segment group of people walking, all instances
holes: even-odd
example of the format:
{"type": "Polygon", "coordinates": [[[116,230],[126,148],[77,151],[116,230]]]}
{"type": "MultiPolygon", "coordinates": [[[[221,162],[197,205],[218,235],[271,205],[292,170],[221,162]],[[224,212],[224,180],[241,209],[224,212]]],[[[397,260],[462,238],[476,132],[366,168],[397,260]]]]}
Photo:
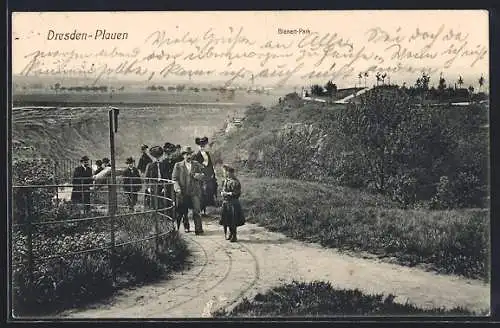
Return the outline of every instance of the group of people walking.
{"type": "MultiPolygon", "coordinates": [[[[179,230],[182,221],[185,232],[191,232],[188,215],[191,208],[195,234],[200,235],[204,233],[201,216],[206,216],[206,209],[210,206],[217,206],[217,196],[218,184],[211,155],[206,148],[208,141],[207,137],[198,138],[194,139],[199,148],[196,152],[189,146],[181,147],[168,142],[162,147],[156,146],[149,148],[146,144],[141,147],[141,155],[136,168],[134,159],[130,157],[126,159],[127,168],[119,173],[123,178],[123,186],[127,199],[128,208],[133,212],[138,200],[138,193],[141,189],[144,181],[145,190],[144,205],[149,208],[162,209],[167,207],[166,200],[172,198],[175,202],[176,223],[179,230]]],[[[239,200],[241,193],[241,185],[235,174],[235,169],[226,163],[223,167],[224,177],[220,193],[222,199],[220,224],[223,225],[226,239],[234,242],[238,239],[236,233],[237,227],[245,224],[245,218],[239,200]]],[[[85,204],[85,211],[89,211],[90,201],[90,189],[86,190],[94,183],[106,178],[110,173],[110,167],[108,158],[96,162],[98,168],[93,172],[89,165],[89,158],[85,155],[81,160],[81,165],[75,169],[73,177],[73,185],[72,202],[85,204]]]]}

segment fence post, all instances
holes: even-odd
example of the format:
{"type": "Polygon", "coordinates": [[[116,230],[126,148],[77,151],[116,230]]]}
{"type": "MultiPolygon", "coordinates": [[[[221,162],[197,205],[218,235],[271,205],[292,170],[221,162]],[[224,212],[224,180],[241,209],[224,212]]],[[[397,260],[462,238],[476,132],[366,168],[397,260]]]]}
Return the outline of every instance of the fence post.
{"type": "Polygon", "coordinates": [[[177,228],[176,223],[177,225],[176,210],[176,198],[174,189],[172,181],[169,181],[170,187],[171,206],[171,217],[173,221],[174,229],[174,230],[177,228]]]}
{"type": "Polygon", "coordinates": [[[111,161],[111,185],[108,179],[109,193],[109,201],[111,233],[111,258],[110,258],[112,270],[112,274],[113,284],[117,283],[116,282],[116,277],[115,244],[115,222],[116,200],[116,182],[115,159],[115,143],[114,136],[115,138],[114,119],[113,110],[109,110],[109,135],[110,139],[111,161]]]}
{"type": "Polygon", "coordinates": [[[111,263],[112,277],[113,283],[117,282],[116,281],[115,258],[115,225],[114,218],[115,214],[114,197],[114,185],[110,184],[108,179],[108,211],[110,218],[110,228],[111,246],[110,265],[111,263]]]}
{"type": "Polygon", "coordinates": [[[26,213],[27,243],[26,248],[27,246],[27,255],[28,277],[28,281],[30,294],[32,294],[33,282],[33,262],[32,239],[32,192],[31,188],[27,188],[25,197],[26,203],[26,208],[25,206],[26,213]]]}
{"type": "MultiPolygon", "coordinates": [[[[56,162],[54,162],[54,176],[55,184],[58,185],[59,180],[58,177],[58,173],[57,169],[58,167],[58,163],[56,162]]],[[[57,185],[56,189],[56,204],[59,205],[59,187],[57,185]]]]}
{"type": "Polygon", "coordinates": [[[159,205],[158,207],[159,195],[159,185],[157,179],[155,182],[155,188],[154,192],[155,194],[154,199],[155,197],[154,206],[155,210],[154,214],[155,226],[155,250],[157,255],[158,255],[159,249],[159,230],[158,215],[158,211],[159,205]]]}

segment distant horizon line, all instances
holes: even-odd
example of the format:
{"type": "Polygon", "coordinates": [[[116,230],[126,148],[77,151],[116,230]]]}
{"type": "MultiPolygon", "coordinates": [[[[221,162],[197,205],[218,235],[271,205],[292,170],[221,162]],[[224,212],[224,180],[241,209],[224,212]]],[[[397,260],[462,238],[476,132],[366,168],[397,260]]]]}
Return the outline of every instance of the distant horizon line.
{"type": "MultiPolygon", "coordinates": [[[[210,86],[214,87],[213,84],[221,84],[216,87],[224,87],[228,80],[197,81],[187,80],[179,80],[151,81],[147,81],[123,78],[119,79],[113,78],[104,80],[105,83],[97,83],[94,85],[114,85],[122,83],[135,85],[146,86],[151,85],[174,86],[174,84],[178,84],[198,86],[210,86]]],[[[244,83],[235,83],[227,86],[227,88],[263,88],[284,89],[308,87],[319,84],[323,86],[330,80],[339,87],[346,88],[365,88],[364,77],[362,82],[359,87],[357,83],[341,83],[337,82],[333,79],[326,79],[322,82],[294,83],[290,83],[280,86],[276,86],[276,83],[264,83],[260,84],[244,83]]],[[[27,76],[20,74],[12,74],[12,83],[15,83],[14,79],[28,79],[44,81],[62,79],[82,82],[96,80],[93,78],[87,78],[79,76],[27,76]]],[[[409,80],[402,80],[394,79],[392,85],[401,85],[405,84],[409,87],[414,85],[419,75],[415,74],[415,79],[409,80]]],[[[475,86],[479,85],[479,79],[482,75],[485,80],[484,86],[489,86],[489,74],[479,74],[473,83],[463,83],[467,86],[475,86]]],[[[454,80],[450,80],[446,79],[446,75],[443,75],[446,81],[447,87],[458,83],[458,78],[454,80]]],[[[366,87],[371,87],[376,85],[376,81],[371,81],[374,83],[366,83],[366,87]]],[[[438,82],[429,84],[429,86],[433,86],[437,87],[438,82]]],[[[472,75],[457,75],[465,77],[472,75]]],[[[370,76],[373,80],[374,75],[370,76]]],[[[356,81],[358,77],[353,78],[356,81]]]]}

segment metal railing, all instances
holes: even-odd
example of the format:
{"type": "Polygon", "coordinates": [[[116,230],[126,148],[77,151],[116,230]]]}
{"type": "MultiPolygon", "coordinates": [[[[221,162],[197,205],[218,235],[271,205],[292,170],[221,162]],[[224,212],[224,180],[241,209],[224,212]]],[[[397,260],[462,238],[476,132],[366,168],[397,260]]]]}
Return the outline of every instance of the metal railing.
{"type": "MultiPolygon", "coordinates": [[[[158,255],[161,239],[175,231],[175,195],[173,189],[173,181],[164,179],[155,179],[141,178],[141,184],[107,183],[78,184],[60,183],[45,185],[13,185],[12,237],[13,236],[12,267],[24,267],[24,273],[28,275],[28,284],[33,285],[33,272],[40,263],[90,253],[108,251],[110,256],[110,262],[114,283],[116,279],[116,249],[128,245],[148,242],[154,239],[156,252],[158,255]],[[71,231],[71,227],[85,231],[93,224],[99,224],[92,230],[105,239],[102,245],[93,245],[67,252],[58,252],[57,246],[53,247],[52,253],[46,254],[46,249],[38,245],[45,240],[40,240],[36,237],[61,240],[60,229],[67,228],[71,231]],[[142,188],[137,191],[130,191],[135,186],[142,188]]],[[[76,232],[65,237],[78,238],[76,232]]],[[[117,179],[123,180],[121,176],[117,179]]]]}

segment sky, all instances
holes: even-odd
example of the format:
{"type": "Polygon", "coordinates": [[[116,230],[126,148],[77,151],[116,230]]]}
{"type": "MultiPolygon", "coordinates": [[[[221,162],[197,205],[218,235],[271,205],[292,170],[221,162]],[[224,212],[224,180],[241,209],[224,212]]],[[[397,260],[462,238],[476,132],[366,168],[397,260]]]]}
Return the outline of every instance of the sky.
{"type": "Polygon", "coordinates": [[[477,87],[481,74],[488,81],[489,57],[488,12],[483,10],[367,10],[363,11],[310,11],[200,12],[53,12],[12,14],[12,73],[28,76],[85,77],[100,85],[111,79],[136,80],[140,82],[166,84],[176,81],[217,82],[240,85],[258,85],[274,87],[282,85],[310,85],[331,80],[341,87],[372,85],[376,83],[375,73],[387,73],[384,82],[413,84],[422,71],[431,75],[431,85],[437,85],[440,74],[452,85],[462,76],[464,87],[471,85],[477,87]],[[64,39],[64,32],[70,37],[73,32],[81,33],[81,40],[64,39]],[[115,35],[123,39],[110,39],[115,35]],[[58,34],[63,40],[56,40],[58,34]]]}

